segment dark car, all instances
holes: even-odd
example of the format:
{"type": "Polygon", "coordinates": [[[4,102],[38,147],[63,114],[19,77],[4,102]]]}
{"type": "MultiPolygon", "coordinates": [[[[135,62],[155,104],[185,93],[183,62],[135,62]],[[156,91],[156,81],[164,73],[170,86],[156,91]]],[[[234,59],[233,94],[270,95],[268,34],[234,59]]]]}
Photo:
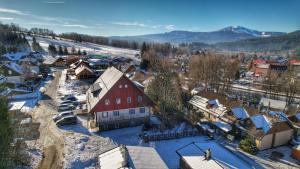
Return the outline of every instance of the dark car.
{"type": "Polygon", "coordinates": [[[57,127],[58,126],[69,125],[76,124],[77,122],[77,117],[73,115],[71,115],[63,117],[56,122],[57,127]]]}

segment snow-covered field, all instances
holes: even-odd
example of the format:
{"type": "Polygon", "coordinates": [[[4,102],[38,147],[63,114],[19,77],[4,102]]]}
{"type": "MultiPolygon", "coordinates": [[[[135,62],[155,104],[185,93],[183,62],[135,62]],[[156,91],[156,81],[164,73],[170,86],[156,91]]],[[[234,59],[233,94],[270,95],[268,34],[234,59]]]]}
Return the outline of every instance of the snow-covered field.
{"type": "MultiPolygon", "coordinates": [[[[52,39],[36,37],[36,39],[37,41],[44,50],[47,51],[48,49],[49,44],[57,45],[66,46],[70,52],[73,45],[76,49],[76,50],[80,49],[81,51],[85,50],[88,54],[94,54],[111,55],[112,57],[119,56],[127,57],[137,61],[140,60],[134,56],[140,53],[138,50],[134,50],[121,48],[114,47],[101,45],[90,43],[84,42],[80,43],[76,43],[71,41],[64,40],[52,39]]],[[[31,44],[32,42],[32,37],[26,37],[29,43],[31,44]]]]}

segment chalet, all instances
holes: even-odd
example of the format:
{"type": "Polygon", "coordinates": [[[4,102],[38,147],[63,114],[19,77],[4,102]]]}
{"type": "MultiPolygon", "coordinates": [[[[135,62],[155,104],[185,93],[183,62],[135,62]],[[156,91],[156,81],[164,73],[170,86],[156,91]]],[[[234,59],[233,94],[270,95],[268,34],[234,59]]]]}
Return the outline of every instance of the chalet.
{"type": "Polygon", "coordinates": [[[291,60],[289,63],[292,70],[296,73],[297,77],[300,77],[300,60],[291,60]]]}
{"type": "Polygon", "coordinates": [[[251,116],[248,124],[244,126],[246,128],[248,135],[254,139],[257,147],[260,151],[261,150],[267,149],[283,145],[289,143],[292,137],[294,132],[292,127],[290,125],[285,119],[281,118],[273,112],[268,113],[270,114],[266,114],[262,115],[260,114],[253,116],[251,116]]]}
{"type": "Polygon", "coordinates": [[[277,100],[266,98],[261,98],[259,105],[260,105],[259,107],[260,111],[266,111],[270,110],[275,111],[282,111],[286,109],[286,102],[284,101],[277,100]]]}
{"type": "Polygon", "coordinates": [[[226,111],[227,113],[227,108],[221,104],[219,102],[217,99],[210,100],[206,98],[199,96],[196,95],[192,97],[192,98],[189,102],[193,107],[194,110],[203,114],[208,120],[215,121],[221,120],[225,122],[229,122],[229,120],[225,118],[224,117],[226,111]]]}
{"type": "Polygon", "coordinates": [[[112,129],[121,127],[138,125],[143,123],[148,122],[151,112],[152,102],[136,84],[130,80],[120,71],[113,67],[110,67],[91,85],[87,92],[87,109],[89,113],[94,115],[97,124],[100,128],[100,130],[112,129]]]}
{"type": "Polygon", "coordinates": [[[154,148],[149,147],[129,146],[124,147],[126,146],[121,145],[121,146],[115,148],[107,151],[99,155],[99,165],[100,169],[130,169],[128,168],[137,169],[168,169],[167,165],[164,162],[154,148]],[[151,159],[151,162],[148,161],[151,159]]]}
{"type": "Polygon", "coordinates": [[[49,66],[60,67],[65,66],[65,62],[63,58],[61,57],[52,57],[50,56],[46,58],[43,63],[44,65],[49,66]]]}
{"type": "Polygon", "coordinates": [[[2,75],[6,77],[6,82],[10,83],[19,84],[23,83],[24,81],[24,77],[22,76],[24,73],[24,69],[20,65],[13,62],[8,63],[3,65],[2,64],[0,68],[2,71],[2,75]]]}
{"type": "Polygon", "coordinates": [[[193,142],[189,144],[184,146],[176,151],[180,158],[180,169],[218,169],[237,168],[250,169],[255,167],[248,163],[244,161],[244,159],[234,153],[231,152],[222,146],[215,142],[205,141],[207,142],[193,142]]]}
{"type": "Polygon", "coordinates": [[[257,64],[255,67],[255,71],[254,69],[255,75],[257,77],[266,77],[268,73],[270,68],[270,64],[257,64]]]}
{"type": "Polygon", "coordinates": [[[70,65],[70,68],[75,70],[76,69],[79,67],[84,66],[91,69],[91,68],[88,61],[86,61],[81,59],[75,62],[70,65]]]}
{"type": "Polygon", "coordinates": [[[84,65],[85,66],[81,65],[83,66],[80,66],[75,69],[75,73],[76,79],[80,80],[83,79],[88,79],[93,78],[95,74],[94,75],[94,71],[90,68],[84,65]]]}

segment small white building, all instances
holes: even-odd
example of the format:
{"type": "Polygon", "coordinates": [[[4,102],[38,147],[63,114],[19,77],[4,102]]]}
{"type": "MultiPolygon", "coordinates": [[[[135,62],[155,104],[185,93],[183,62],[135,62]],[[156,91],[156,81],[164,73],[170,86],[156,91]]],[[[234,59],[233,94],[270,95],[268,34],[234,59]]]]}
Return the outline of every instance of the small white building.
{"type": "Polygon", "coordinates": [[[128,146],[124,147],[126,146],[121,145],[121,146],[115,148],[99,155],[99,163],[100,169],[168,169],[167,165],[164,162],[154,148],[150,147],[128,146]]]}

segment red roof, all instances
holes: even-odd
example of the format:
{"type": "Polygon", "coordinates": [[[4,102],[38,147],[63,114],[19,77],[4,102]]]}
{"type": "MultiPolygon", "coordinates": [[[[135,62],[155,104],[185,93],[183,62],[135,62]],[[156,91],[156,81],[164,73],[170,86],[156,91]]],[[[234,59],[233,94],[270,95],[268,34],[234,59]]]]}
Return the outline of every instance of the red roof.
{"type": "Polygon", "coordinates": [[[290,60],[290,64],[300,64],[300,60],[290,60]]]}
{"type": "Polygon", "coordinates": [[[255,65],[258,64],[265,64],[267,62],[264,60],[260,59],[256,59],[251,62],[255,65]]]}

